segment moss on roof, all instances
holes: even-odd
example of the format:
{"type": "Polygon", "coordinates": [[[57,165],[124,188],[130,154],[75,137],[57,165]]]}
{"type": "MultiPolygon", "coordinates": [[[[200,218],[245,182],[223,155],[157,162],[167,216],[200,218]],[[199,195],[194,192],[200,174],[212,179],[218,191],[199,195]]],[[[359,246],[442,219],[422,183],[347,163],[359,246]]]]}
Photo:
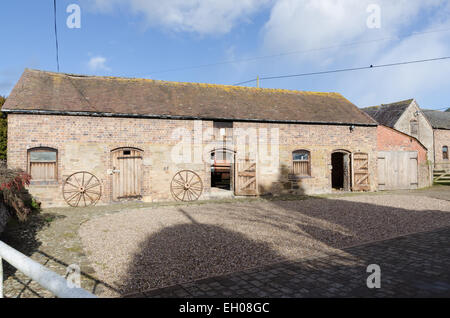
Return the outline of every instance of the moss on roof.
{"type": "Polygon", "coordinates": [[[337,93],[310,92],[281,89],[259,88],[200,83],[173,82],[147,79],[91,76],[57,73],[26,69],[11,93],[3,109],[9,111],[27,110],[61,112],[89,112],[119,114],[128,114],[148,116],[170,116],[196,118],[269,121],[292,121],[318,123],[376,124],[372,119],[341,95],[337,93]]]}

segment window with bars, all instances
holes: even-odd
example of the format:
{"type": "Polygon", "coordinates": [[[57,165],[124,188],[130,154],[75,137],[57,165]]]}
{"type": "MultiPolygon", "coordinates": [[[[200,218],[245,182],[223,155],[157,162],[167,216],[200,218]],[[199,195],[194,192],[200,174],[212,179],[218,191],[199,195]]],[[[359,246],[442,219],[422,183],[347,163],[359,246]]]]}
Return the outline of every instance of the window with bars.
{"type": "Polygon", "coordinates": [[[57,150],[50,148],[33,148],[28,151],[28,172],[31,176],[33,181],[57,181],[57,150]]]}
{"type": "Polygon", "coordinates": [[[293,169],[292,173],[297,176],[311,176],[311,169],[310,152],[306,150],[298,150],[293,152],[293,169]]]}
{"type": "Polygon", "coordinates": [[[443,146],[442,151],[443,155],[443,159],[445,160],[449,160],[448,146],[443,146]]]}
{"type": "Polygon", "coordinates": [[[411,136],[418,138],[419,134],[419,124],[417,120],[412,120],[410,123],[411,136]]]}
{"type": "Polygon", "coordinates": [[[233,122],[226,122],[214,121],[213,123],[214,137],[216,141],[219,141],[232,142],[233,138],[233,122]]]}

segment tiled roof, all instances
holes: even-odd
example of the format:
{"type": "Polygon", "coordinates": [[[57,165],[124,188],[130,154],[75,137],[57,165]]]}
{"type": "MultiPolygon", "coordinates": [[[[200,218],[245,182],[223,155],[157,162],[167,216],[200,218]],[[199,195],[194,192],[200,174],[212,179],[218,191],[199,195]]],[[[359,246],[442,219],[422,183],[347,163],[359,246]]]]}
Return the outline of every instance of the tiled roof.
{"type": "Polygon", "coordinates": [[[378,106],[367,107],[362,109],[365,112],[380,124],[388,127],[393,128],[403,113],[414,100],[415,99],[411,99],[393,103],[389,104],[385,104],[378,106]]]}
{"type": "Polygon", "coordinates": [[[424,115],[427,117],[434,129],[450,129],[450,112],[446,112],[433,110],[423,110],[424,115]]]}
{"type": "Polygon", "coordinates": [[[323,123],[377,125],[372,119],[341,95],[337,93],[321,93],[271,89],[265,89],[207,84],[184,83],[139,79],[73,75],[26,69],[24,73],[10,94],[2,110],[6,112],[25,112],[87,114],[111,116],[117,115],[151,117],[204,119],[241,120],[283,122],[323,123]]]}

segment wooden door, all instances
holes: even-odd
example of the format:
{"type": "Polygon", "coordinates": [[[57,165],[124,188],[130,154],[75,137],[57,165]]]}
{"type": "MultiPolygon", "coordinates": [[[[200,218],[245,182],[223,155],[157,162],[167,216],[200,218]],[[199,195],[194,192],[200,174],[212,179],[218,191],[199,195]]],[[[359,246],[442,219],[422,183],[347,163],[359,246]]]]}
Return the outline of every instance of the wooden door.
{"type": "Polygon", "coordinates": [[[378,152],[378,186],[379,190],[418,189],[418,156],[417,152],[396,151],[378,152]]]}
{"type": "Polygon", "coordinates": [[[134,148],[122,148],[112,152],[113,180],[112,186],[113,200],[117,201],[122,199],[139,198],[141,197],[141,184],[142,178],[141,174],[142,158],[142,151],[134,148]]]}
{"type": "Polygon", "coordinates": [[[410,153],[408,163],[408,167],[409,187],[411,189],[418,189],[419,185],[418,180],[418,156],[417,152],[415,153],[410,153]]]}
{"type": "Polygon", "coordinates": [[[344,178],[343,183],[343,187],[345,191],[350,191],[351,189],[351,163],[350,154],[346,153],[344,153],[343,160],[343,176],[344,178]]]}
{"type": "Polygon", "coordinates": [[[370,191],[369,170],[369,157],[367,153],[355,153],[352,155],[353,161],[352,159],[353,169],[353,191],[370,191]]]}
{"type": "Polygon", "coordinates": [[[254,196],[258,195],[257,174],[257,166],[256,161],[248,159],[242,159],[236,160],[235,167],[235,194],[241,196],[254,196]]]}
{"type": "Polygon", "coordinates": [[[378,190],[383,191],[383,190],[387,190],[388,186],[388,165],[387,161],[388,159],[387,157],[384,153],[380,152],[378,154],[377,168],[378,166],[378,190]]]}

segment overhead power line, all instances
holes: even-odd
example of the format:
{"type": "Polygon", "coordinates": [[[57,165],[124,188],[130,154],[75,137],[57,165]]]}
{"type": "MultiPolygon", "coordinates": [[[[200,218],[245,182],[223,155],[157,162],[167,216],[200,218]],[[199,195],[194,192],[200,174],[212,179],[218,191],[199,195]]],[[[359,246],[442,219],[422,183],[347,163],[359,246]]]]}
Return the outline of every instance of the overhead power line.
{"type": "Polygon", "coordinates": [[[404,39],[416,36],[434,33],[449,32],[450,28],[446,28],[442,29],[437,29],[420,32],[414,32],[402,37],[395,36],[385,37],[377,39],[356,42],[352,42],[344,44],[331,45],[331,46],[315,48],[306,50],[298,50],[280,53],[269,55],[265,55],[247,58],[227,60],[211,63],[196,65],[188,66],[177,68],[165,69],[157,71],[152,71],[145,73],[140,73],[131,75],[134,76],[148,76],[152,75],[180,71],[191,70],[195,69],[211,67],[236,63],[249,62],[267,59],[282,57],[291,55],[311,53],[313,52],[357,46],[396,39],[404,39]]]}
{"type": "Polygon", "coordinates": [[[56,49],[56,59],[57,69],[58,73],[60,71],[59,58],[59,45],[58,41],[57,22],[57,11],[56,0],[54,0],[54,29],[55,33],[56,49]]]}
{"type": "MultiPolygon", "coordinates": [[[[450,55],[446,57],[443,57],[427,59],[419,60],[409,61],[394,63],[387,64],[373,65],[361,67],[340,69],[324,71],[316,72],[305,73],[286,75],[277,76],[259,77],[259,80],[267,80],[288,78],[297,77],[303,77],[308,76],[329,74],[336,73],[348,72],[371,69],[390,67],[428,62],[444,60],[450,59],[450,55]]],[[[246,81],[233,84],[234,86],[255,82],[257,81],[257,78],[246,81]]]]}

